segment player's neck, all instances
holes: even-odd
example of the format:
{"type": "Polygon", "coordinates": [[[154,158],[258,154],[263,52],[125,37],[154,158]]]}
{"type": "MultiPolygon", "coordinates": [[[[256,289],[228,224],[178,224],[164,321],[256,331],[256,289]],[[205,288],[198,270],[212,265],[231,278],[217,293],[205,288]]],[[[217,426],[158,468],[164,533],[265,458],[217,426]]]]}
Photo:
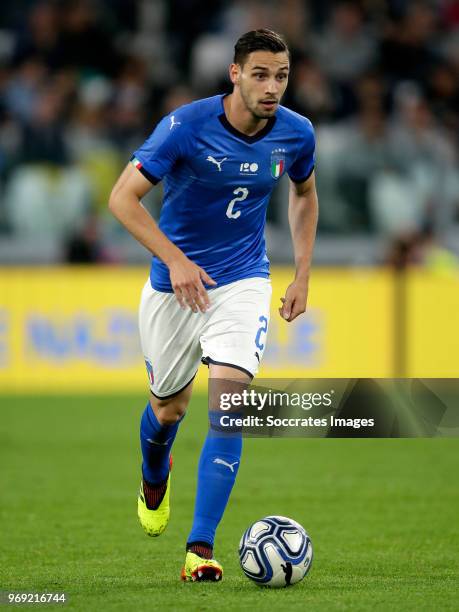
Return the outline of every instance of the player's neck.
{"type": "Polygon", "coordinates": [[[248,110],[242,100],[233,93],[223,97],[223,102],[226,118],[231,125],[239,131],[248,136],[252,136],[265,127],[268,121],[267,119],[258,119],[248,110]]]}

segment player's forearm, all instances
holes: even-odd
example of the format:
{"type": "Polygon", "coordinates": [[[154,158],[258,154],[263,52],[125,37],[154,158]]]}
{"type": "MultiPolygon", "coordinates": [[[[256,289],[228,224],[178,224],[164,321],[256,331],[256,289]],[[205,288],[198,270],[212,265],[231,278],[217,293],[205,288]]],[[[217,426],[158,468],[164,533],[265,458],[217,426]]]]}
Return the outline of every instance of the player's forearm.
{"type": "Polygon", "coordinates": [[[318,217],[318,201],[315,189],[303,195],[298,195],[292,192],[290,193],[289,212],[289,220],[294,252],[296,271],[295,278],[304,280],[308,279],[309,275],[316,233],[318,217]]]}
{"type": "Polygon", "coordinates": [[[184,256],[183,252],[171,242],[159,228],[154,220],[138,199],[134,196],[130,196],[125,194],[112,195],[109,204],[109,208],[112,213],[125,228],[129,231],[131,235],[154,255],[168,265],[173,261],[184,256]]]}

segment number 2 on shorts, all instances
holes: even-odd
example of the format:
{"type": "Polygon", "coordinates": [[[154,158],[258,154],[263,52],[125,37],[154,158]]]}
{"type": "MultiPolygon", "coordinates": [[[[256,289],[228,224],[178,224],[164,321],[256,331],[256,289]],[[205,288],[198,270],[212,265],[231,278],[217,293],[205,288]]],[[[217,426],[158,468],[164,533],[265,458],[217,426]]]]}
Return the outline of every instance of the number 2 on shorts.
{"type": "Polygon", "coordinates": [[[260,351],[264,351],[264,344],[261,343],[261,336],[264,332],[266,335],[268,324],[268,319],[264,316],[259,316],[259,322],[263,324],[262,325],[258,330],[255,338],[255,342],[256,346],[260,351]]]}

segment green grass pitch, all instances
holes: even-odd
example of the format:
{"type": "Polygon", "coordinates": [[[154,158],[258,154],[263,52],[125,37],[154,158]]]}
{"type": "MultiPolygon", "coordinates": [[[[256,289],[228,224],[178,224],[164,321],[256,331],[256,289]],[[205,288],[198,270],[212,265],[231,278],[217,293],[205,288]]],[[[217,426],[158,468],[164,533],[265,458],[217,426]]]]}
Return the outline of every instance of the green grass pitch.
{"type": "Polygon", "coordinates": [[[216,540],[216,554],[225,571],[223,583],[182,584],[179,580],[185,540],[191,525],[198,455],[206,430],[206,398],[195,396],[174,447],[171,522],[162,537],[149,540],[136,521],[136,500],[139,478],[138,420],[145,402],[140,396],[96,397],[1,397],[0,401],[1,521],[0,589],[27,592],[67,592],[69,599],[65,609],[86,610],[188,610],[192,611],[237,610],[454,610],[458,604],[457,584],[459,493],[459,439],[372,440],[302,439],[246,439],[241,470],[216,540]],[[260,589],[245,578],[238,567],[237,546],[243,530],[255,520],[272,513],[290,516],[303,524],[313,540],[315,559],[310,573],[301,584],[282,590],[260,589]]]}

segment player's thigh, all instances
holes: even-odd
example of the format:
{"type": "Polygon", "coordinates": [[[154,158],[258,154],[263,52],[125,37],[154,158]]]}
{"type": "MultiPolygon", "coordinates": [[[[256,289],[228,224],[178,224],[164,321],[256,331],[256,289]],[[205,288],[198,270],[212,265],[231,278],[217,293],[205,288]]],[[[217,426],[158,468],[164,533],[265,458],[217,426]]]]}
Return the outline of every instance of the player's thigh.
{"type": "Polygon", "coordinates": [[[202,313],[194,313],[189,309],[181,309],[173,293],[158,292],[152,288],[149,279],[142,292],[139,310],[139,325],[141,345],[146,365],[150,390],[152,394],[162,401],[176,397],[186,397],[188,392],[186,390],[195,375],[200,363],[201,351],[199,339],[203,322],[202,313]]]}
{"type": "Polygon", "coordinates": [[[219,289],[213,290],[211,295],[212,309],[209,318],[204,327],[201,342],[203,353],[203,361],[209,364],[232,367],[252,377],[257,373],[265,348],[270,315],[271,285],[269,279],[259,278],[251,278],[237,281],[219,289]]]}
{"type": "Polygon", "coordinates": [[[214,379],[224,379],[235,380],[238,382],[242,382],[246,381],[250,382],[253,378],[248,373],[234,367],[225,365],[221,365],[210,363],[209,366],[209,378],[214,379]]]}
{"type": "MultiPolygon", "coordinates": [[[[230,397],[234,394],[240,395],[244,390],[248,388],[252,379],[252,376],[238,368],[209,363],[209,410],[219,410],[222,405],[222,399],[226,399],[228,403],[230,397]]],[[[229,409],[227,407],[226,410],[234,411],[234,406],[229,409]]],[[[236,411],[240,410],[237,406],[236,411]]]]}

